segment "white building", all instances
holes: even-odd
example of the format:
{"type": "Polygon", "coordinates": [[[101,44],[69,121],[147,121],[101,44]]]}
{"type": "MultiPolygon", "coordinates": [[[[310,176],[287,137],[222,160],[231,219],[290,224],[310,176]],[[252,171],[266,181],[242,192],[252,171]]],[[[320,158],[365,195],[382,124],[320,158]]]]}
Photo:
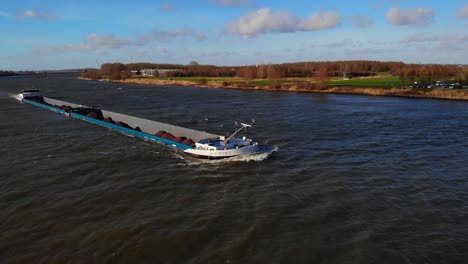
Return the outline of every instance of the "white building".
{"type": "MultiPolygon", "coordinates": [[[[166,73],[177,72],[181,71],[181,69],[141,69],[140,71],[140,75],[143,76],[164,76],[166,73]]],[[[137,74],[139,73],[134,73],[137,74]]],[[[132,72],[133,74],[133,71],[132,72]]]]}
{"type": "Polygon", "coordinates": [[[140,72],[141,75],[144,76],[153,76],[155,75],[157,70],[153,69],[141,69],[140,72]]]}

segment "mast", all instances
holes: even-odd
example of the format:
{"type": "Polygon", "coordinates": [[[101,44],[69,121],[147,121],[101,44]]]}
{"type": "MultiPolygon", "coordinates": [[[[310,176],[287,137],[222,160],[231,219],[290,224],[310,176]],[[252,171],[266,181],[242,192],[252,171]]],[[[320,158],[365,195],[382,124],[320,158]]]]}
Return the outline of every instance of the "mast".
{"type": "Polygon", "coordinates": [[[247,130],[248,127],[252,127],[254,125],[255,121],[256,120],[252,120],[251,124],[249,124],[241,123],[241,126],[232,134],[227,138],[223,141],[225,142],[229,142],[229,140],[230,140],[237,134],[244,129],[247,130]]]}

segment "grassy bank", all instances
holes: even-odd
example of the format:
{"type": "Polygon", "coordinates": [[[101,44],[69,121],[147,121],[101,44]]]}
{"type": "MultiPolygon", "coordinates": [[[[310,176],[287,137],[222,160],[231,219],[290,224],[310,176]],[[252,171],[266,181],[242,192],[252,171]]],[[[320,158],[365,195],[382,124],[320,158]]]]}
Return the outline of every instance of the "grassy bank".
{"type": "Polygon", "coordinates": [[[391,76],[384,77],[366,78],[361,78],[345,80],[333,80],[328,82],[328,86],[343,87],[366,88],[381,88],[385,89],[396,88],[403,88],[405,87],[399,78],[391,76]]]}
{"type": "MultiPolygon", "coordinates": [[[[271,84],[270,80],[266,79],[262,79],[246,80],[242,78],[236,77],[174,77],[169,80],[180,81],[185,81],[202,84],[205,83],[210,83],[215,85],[224,86],[233,86],[246,85],[263,86],[267,86],[271,84]]],[[[159,77],[143,77],[143,79],[159,80],[159,77]]],[[[283,82],[285,80],[280,80],[283,82]]]]}
{"type": "MultiPolygon", "coordinates": [[[[204,88],[246,89],[255,90],[285,91],[300,92],[328,93],[343,94],[351,94],[377,96],[392,96],[418,98],[452,99],[457,100],[468,100],[468,90],[434,89],[417,89],[407,88],[403,86],[397,77],[387,76],[378,76],[374,77],[359,78],[347,80],[339,79],[333,79],[329,81],[327,86],[318,85],[312,78],[288,78],[272,80],[264,79],[247,80],[236,77],[177,77],[164,80],[154,77],[145,77],[131,78],[114,82],[134,83],[155,85],[178,86],[192,86],[204,88]]],[[[101,81],[109,81],[106,78],[101,81]]]]}
{"type": "MultiPolygon", "coordinates": [[[[242,85],[247,86],[260,86],[283,85],[290,86],[307,83],[315,83],[314,78],[284,78],[272,80],[266,79],[260,79],[248,80],[237,77],[174,77],[170,80],[178,81],[191,82],[201,84],[205,84],[209,83],[214,85],[223,86],[238,86],[242,85]]],[[[388,76],[377,76],[379,77],[360,78],[345,80],[338,78],[332,79],[327,82],[328,86],[339,87],[370,88],[382,88],[386,89],[395,88],[401,88],[404,87],[398,77],[388,76]]],[[[155,80],[159,80],[159,77],[141,77],[142,79],[155,80]]]]}

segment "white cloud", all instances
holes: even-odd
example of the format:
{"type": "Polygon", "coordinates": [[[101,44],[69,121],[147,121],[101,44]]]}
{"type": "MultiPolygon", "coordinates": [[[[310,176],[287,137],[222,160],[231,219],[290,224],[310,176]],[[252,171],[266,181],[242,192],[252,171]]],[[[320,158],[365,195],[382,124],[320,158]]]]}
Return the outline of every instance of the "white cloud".
{"type": "Polygon", "coordinates": [[[166,54],[168,53],[168,49],[167,49],[163,47],[157,47],[156,49],[155,47],[155,51],[160,54],[166,54]]]}
{"type": "Polygon", "coordinates": [[[257,6],[258,5],[256,1],[252,0],[205,0],[208,2],[215,4],[219,6],[230,6],[248,8],[252,8],[257,6]]]}
{"type": "Polygon", "coordinates": [[[286,11],[279,11],[275,13],[271,13],[269,8],[261,8],[259,10],[247,13],[239,18],[238,21],[231,22],[225,27],[225,32],[238,34],[246,38],[257,35],[272,32],[277,32],[281,33],[301,31],[309,31],[326,29],[336,27],[339,21],[339,15],[334,11],[320,11],[313,14],[308,18],[304,20],[290,14],[286,11]]]}
{"type": "Polygon", "coordinates": [[[57,19],[57,17],[49,14],[47,13],[38,13],[34,11],[28,10],[26,10],[17,15],[16,18],[21,19],[29,19],[46,20],[50,20],[57,19]]]}
{"type": "Polygon", "coordinates": [[[400,40],[400,43],[405,44],[423,42],[430,42],[439,40],[439,37],[426,33],[417,33],[417,34],[407,37],[404,38],[400,40]]]}
{"type": "Polygon", "coordinates": [[[468,4],[466,5],[457,12],[456,16],[459,18],[468,18],[468,4]]]}
{"type": "Polygon", "coordinates": [[[62,53],[70,51],[92,51],[101,52],[105,50],[121,48],[127,46],[132,45],[132,41],[124,39],[119,38],[113,35],[109,35],[99,36],[95,34],[90,34],[85,37],[84,42],[73,44],[69,44],[43,48],[35,49],[34,51],[39,54],[46,55],[51,54],[62,53]]]}
{"type": "Polygon", "coordinates": [[[315,30],[319,30],[332,28],[337,26],[339,21],[339,16],[337,12],[335,11],[320,11],[313,14],[306,20],[301,23],[301,29],[305,31],[315,30]]]}
{"type": "Polygon", "coordinates": [[[201,41],[206,40],[207,36],[201,32],[188,27],[183,28],[171,31],[162,30],[156,29],[151,32],[151,33],[138,36],[138,44],[143,45],[150,41],[155,40],[162,42],[166,42],[174,39],[179,40],[183,40],[189,37],[191,37],[196,40],[201,41]]]}
{"type": "Polygon", "coordinates": [[[203,60],[210,57],[219,58],[225,59],[227,57],[236,56],[240,55],[238,53],[230,51],[210,51],[210,52],[194,50],[187,50],[186,49],[185,54],[181,55],[182,57],[198,59],[203,60]]]}
{"type": "MultiPolygon", "coordinates": [[[[201,41],[206,39],[208,37],[201,32],[196,31],[188,27],[172,31],[155,30],[148,34],[139,36],[134,40],[127,39],[118,37],[112,34],[106,35],[102,35],[90,34],[86,36],[82,42],[78,43],[69,44],[38,48],[33,50],[36,54],[46,55],[59,53],[80,51],[78,52],[92,51],[101,53],[108,50],[117,49],[134,46],[144,46],[155,40],[161,42],[172,40],[182,40],[188,37],[191,37],[196,40],[201,41]]],[[[163,47],[156,51],[162,54],[162,53],[166,53],[169,51],[163,47]]]]}
{"type": "Polygon", "coordinates": [[[353,15],[351,19],[351,22],[356,26],[360,28],[365,28],[371,26],[373,23],[370,19],[364,16],[360,15],[353,15]]]}
{"type": "Polygon", "coordinates": [[[12,16],[8,13],[0,10],[0,17],[4,17],[9,18],[12,16]]]}
{"type": "Polygon", "coordinates": [[[437,36],[433,35],[430,33],[418,33],[414,35],[409,37],[403,38],[400,42],[400,43],[404,43],[423,42],[428,42],[444,40],[453,41],[463,41],[468,42],[468,34],[450,34],[443,36],[437,36]]]}
{"type": "Polygon", "coordinates": [[[416,43],[423,44],[428,44],[436,48],[443,49],[464,49],[465,51],[468,44],[468,34],[449,34],[441,36],[442,35],[434,35],[430,33],[417,33],[417,34],[401,39],[400,43],[404,44],[409,45],[416,43]]]}
{"type": "Polygon", "coordinates": [[[144,49],[121,49],[122,53],[129,54],[128,59],[128,61],[133,62],[131,61],[137,60],[144,59],[142,58],[147,58],[148,50],[144,49]]]}
{"type": "MultiPolygon", "coordinates": [[[[439,40],[434,43],[434,47],[441,49],[445,49],[450,51],[459,50],[466,51],[466,48],[468,45],[468,34],[455,34],[453,35],[448,35],[444,38],[439,39],[439,40]]],[[[466,52],[465,53],[465,60],[466,58],[466,52]]]]}
{"type": "Polygon", "coordinates": [[[343,48],[348,47],[357,46],[357,42],[356,44],[352,39],[348,38],[346,38],[340,41],[330,42],[323,45],[323,47],[328,48],[336,49],[337,48],[343,48]]]}
{"type": "Polygon", "coordinates": [[[138,49],[134,51],[135,54],[140,55],[145,55],[148,51],[144,49],[138,49]]]}
{"type": "Polygon", "coordinates": [[[420,8],[401,10],[395,7],[388,10],[385,15],[387,20],[390,24],[398,26],[409,25],[423,26],[427,25],[432,24],[434,20],[434,16],[432,8],[420,8]]]}
{"type": "Polygon", "coordinates": [[[114,49],[123,47],[131,44],[131,41],[129,40],[119,38],[113,35],[109,35],[99,36],[95,34],[90,34],[86,37],[84,42],[77,45],[75,45],[75,48],[79,50],[86,50],[109,49],[114,49]]]}
{"type": "Polygon", "coordinates": [[[162,2],[159,6],[159,10],[165,12],[170,12],[174,11],[174,9],[170,3],[168,2],[162,2]]]}

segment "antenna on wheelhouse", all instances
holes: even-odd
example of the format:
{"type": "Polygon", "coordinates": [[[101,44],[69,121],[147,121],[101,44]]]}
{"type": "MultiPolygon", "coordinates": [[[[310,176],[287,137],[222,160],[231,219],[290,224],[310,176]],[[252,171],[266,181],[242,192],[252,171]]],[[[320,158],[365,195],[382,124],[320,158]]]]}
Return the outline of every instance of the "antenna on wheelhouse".
{"type": "Polygon", "coordinates": [[[228,137],[224,140],[224,142],[228,142],[237,134],[241,131],[243,130],[247,131],[247,127],[248,128],[252,127],[255,123],[255,121],[253,118],[250,124],[242,123],[238,124],[237,121],[235,123],[236,127],[240,127],[236,129],[234,133],[233,133],[228,137]]]}

